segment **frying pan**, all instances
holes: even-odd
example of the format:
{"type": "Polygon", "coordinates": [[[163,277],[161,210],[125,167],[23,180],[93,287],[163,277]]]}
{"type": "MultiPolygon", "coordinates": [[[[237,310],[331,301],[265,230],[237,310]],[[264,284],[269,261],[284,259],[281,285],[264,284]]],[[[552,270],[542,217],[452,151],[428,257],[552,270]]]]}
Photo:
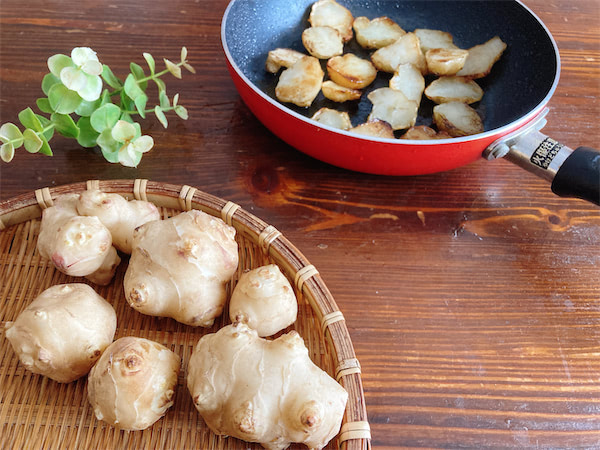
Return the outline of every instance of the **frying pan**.
{"type": "MultiPolygon", "coordinates": [[[[473,136],[438,140],[406,140],[365,137],[317,123],[309,118],[322,106],[349,112],[354,126],[365,121],[372,107],[367,97],[368,91],[387,85],[390,76],[380,74],[375,82],[366,89],[360,100],[341,104],[329,101],[320,94],[308,109],[281,103],[274,97],[277,77],[264,69],[268,51],[280,47],[287,47],[306,53],[301,41],[302,31],[309,26],[308,18],[313,0],[232,0],[225,11],[221,29],[221,38],[230,74],[242,99],[257,118],[278,137],[297,149],[317,159],[339,167],[366,173],[386,175],[419,175],[449,170],[473,162],[483,156],[488,159],[503,157],[552,182],[552,190],[558,195],[582,198],[600,205],[600,152],[584,147],[573,150],[546,136],[539,131],[545,122],[546,105],[556,89],[560,73],[560,59],[555,41],[542,21],[520,1],[443,1],[337,0],[357,17],[390,17],[408,32],[418,28],[438,29],[452,33],[456,46],[467,49],[498,35],[507,45],[507,49],[487,77],[477,80],[485,93],[483,99],[474,106],[483,120],[485,132],[473,136]]],[[[424,97],[419,110],[417,125],[431,125],[433,103],[424,97]]],[[[368,59],[370,55],[353,40],[345,45],[344,53],[351,52],[368,59]]]]}

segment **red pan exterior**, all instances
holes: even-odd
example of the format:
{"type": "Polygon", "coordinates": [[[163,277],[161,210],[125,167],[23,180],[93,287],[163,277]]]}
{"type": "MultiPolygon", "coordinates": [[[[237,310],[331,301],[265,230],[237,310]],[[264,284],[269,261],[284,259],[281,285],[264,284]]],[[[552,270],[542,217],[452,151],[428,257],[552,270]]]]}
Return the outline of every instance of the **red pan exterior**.
{"type": "Polygon", "coordinates": [[[312,157],[335,166],[359,172],[382,175],[397,175],[404,176],[428,174],[450,170],[481,159],[483,151],[495,140],[520,128],[538,116],[544,109],[554,91],[559,78],[560,62],[556,45],[548,32],[556,50],[557,68],[555,80],[549,94],[538,104],[524,116],[503,127],[473,136],[451,139],[424,141],[371,138],[324,126],[287,108],[258,89],[243,73],[236,64],[228,50],[227,37],[224,32],[227,15],[226,10],[222,32],[222,41],[230,74],[242,99],[255,116],[273,133],[291,146],[312,157]]]}

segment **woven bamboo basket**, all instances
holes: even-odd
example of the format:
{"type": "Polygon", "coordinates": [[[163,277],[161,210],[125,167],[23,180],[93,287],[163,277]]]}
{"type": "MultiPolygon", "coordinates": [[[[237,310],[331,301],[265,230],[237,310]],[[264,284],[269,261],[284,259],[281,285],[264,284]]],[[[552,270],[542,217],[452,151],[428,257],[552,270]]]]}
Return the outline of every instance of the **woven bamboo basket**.
{"type": "MultiPolygon", "coordinates": [[[[207,329],[186,326],[170,319],[145,316],[130,308],[124,297],[122,284],[126,263],[121,264],[112,283],[105,287],[93,286],[116,309],[118,324],[115,339],[125,336],[137,336],[155,340],[181,355],[182,363],[174,404],[160,420],[146,430],[130,432],[116,429],[96,419],[87,400],[86,377],[68,384],[60,384],[24,369],[3,333],[5,323],[14,319],[42,291],[55,284],[87,281],[61,274],[37,253],[36,246],[42,210],[52,205],[57,196],[91,188],[156,203],[165,219],[185,210],[197,209],[221,218],[236,229],[240,260],[239,268],[228,286],[230,292],[242,271],[272,263],[277,264],[293,285],[299,302],[298,320],[290,328],[298,331],[303,338],[313,361],[337,380],[350,394],[340,433],[326,448],[370,449],[370,437],[359,365],[343,316],[315,267],[277,230],[235,204],[190,187],[140,180],[93,181],[43,189],[0,203],[0,269],[1,289],[0,320],[0,449],[234,449],[263,448],[257,444],[250,444],[237,439],[216,436],[206,426],[194,406],[185,381],[187,364],[195,344],[201,336],[215,331],[229,322],[227,312],[218,318],[213,327],[207,329]]],[[[306,448],[294,444],[291,448],[306,448]]]]}

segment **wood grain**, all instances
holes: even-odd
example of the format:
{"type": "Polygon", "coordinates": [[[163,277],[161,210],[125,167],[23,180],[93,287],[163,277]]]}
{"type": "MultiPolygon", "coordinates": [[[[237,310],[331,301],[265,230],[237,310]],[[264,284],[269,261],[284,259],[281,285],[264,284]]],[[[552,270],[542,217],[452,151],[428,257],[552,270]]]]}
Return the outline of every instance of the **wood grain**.
{"type": "MultiPolygon", "coordinates": [[[[384,177],[353,173],[311,159],[278,140],[259,123],[241,101],[228,75],[218,35],[226,0],[150,2],[27,1],[3,0],[0,10],[0,122],[15,121],[18,112],[41,95],[40,84],[47,56],[81,45],[91,46],[116,73],[124,73],[130,60],[142,63],[143,50],[157,57],[177,58],[183,44],[199,73],[168,82],[170,93],[178,92],[191,117],[186,122],[173,118],[167,131],[150,119],[143,122],[144,131],[153,136],[157,145],[136,170],[108,164],[96,151],[83,150],[68,139],[53,138],[56,154],[52,159],[20,152],[12,163],[0,165],[0,201],[38,188],[94,179],[140,178],[189,185],[237,203],[280,230],[316,266],[344,314],[361,366],[374,448],[600,448],[600,209],[585,202],[559,198],[551,193],[546,183],[504,161],[480,161],[445,173],[416,177],[384,177]]],[[[571,147],[596,146],[600,140],[598,121],[600,110],[600,3],[596,0],[524,0],[545,23],[556,40],[562,60],[561,80],[549,106],[545,133],[571,147]]]]}

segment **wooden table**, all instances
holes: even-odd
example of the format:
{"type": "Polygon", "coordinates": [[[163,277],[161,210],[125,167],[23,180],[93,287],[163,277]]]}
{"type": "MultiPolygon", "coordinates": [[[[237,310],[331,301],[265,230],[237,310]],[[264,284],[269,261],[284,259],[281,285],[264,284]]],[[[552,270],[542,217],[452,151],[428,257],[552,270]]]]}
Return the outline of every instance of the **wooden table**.
{"type": "MultiPolygon", "coordinates": [[[[228,74],[220,43],[220,20],[227,4],[226,0],[172,0],[168,2],[39,1],[3,0],[0,7],[0,122],[17,121],[17,113],[41,96],[40,85],[48,56],[79,46],[91,46],[116,73],[124,73],[130,60],[143,64],[142,51],[176,60],[183,44],[199,73],[168,81],[169,93],[179,92],[191,118],[186,122],[171,116],[168,130],[154,120],[143,121],[144,132],[154,137],[156,145],[136,170],[107,163],[97,151],[82,150],[72,139],[53,138],[54,158],[19,152],[11,164],[0,163],[0,201],[40,188],[94,179],[140,178],[189,185],[237,203],[283,232],[319,270],[344,314],[361,364],[374,448],[425,447],[457,448],[600,447],[600,209],[588,203],[554,197],[545,182],[504,161],[481,161],[445,173],[416,177],[386,177],[354,173],[321,163],[284,144],[262,126],[241,101],[228,74]]],[[[554,34],[562,57],[561,81],[549,105],[547,134],[572,147],[600,143],[598,120],[600,113],[600,3],[596,0],[525,0],[554,34]]]]}

